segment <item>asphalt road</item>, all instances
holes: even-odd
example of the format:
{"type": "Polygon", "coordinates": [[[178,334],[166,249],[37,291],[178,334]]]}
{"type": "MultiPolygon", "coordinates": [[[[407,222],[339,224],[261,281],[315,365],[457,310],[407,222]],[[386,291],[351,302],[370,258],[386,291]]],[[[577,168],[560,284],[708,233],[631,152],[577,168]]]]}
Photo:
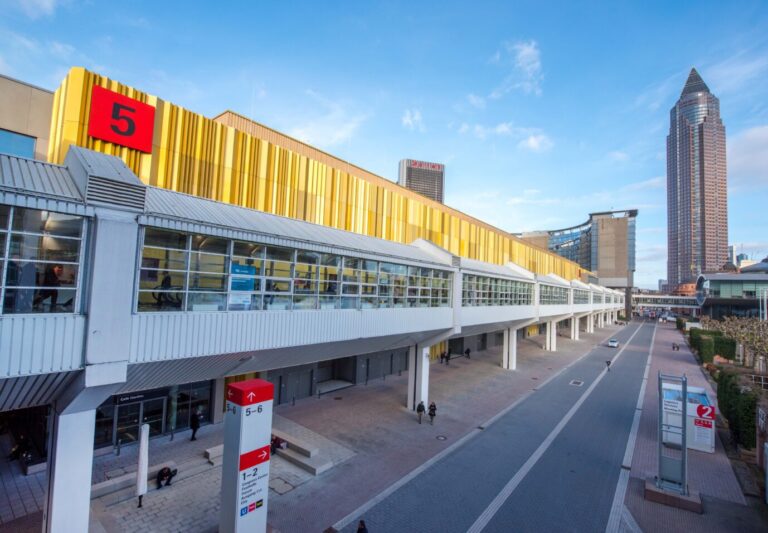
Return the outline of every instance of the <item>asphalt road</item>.
{"type": "MultiPolygon", "coordinates": [[[[453,532],[566,531],[605,531],[653,335],[654,323],[633,322],[618,333],[619,350],[598,345],[588,354],[539,389],[487,428],[364,513],[369,530],[376,533],[409,531],[445,533],[453,532]],[[623,349],[607,374],[605,361],[614,358],[623,349]],[[582,381],[581,385],[570,384],[572,380],[582,381]]],[[[357,522],[355,518],[343,531],[355,532],[357,522]]]]}

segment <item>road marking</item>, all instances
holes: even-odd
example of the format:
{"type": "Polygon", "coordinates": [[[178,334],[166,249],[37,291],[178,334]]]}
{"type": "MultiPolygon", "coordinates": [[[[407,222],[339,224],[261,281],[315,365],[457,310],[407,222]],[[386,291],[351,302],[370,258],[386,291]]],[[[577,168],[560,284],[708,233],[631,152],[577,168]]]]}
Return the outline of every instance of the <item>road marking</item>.
{"type": "Polygon", "coordinates": [[[619,477],[616,488],[608,521],[606,527],[606,533],[616,533],[620,530],[623,512],[625,508],[624,503],[627,488],[630,476],[631,465],[642,411],[642,407],[644,399],[653,352],[654,345],[657,328],[655,323],[647,362],[641,387],[639,394],[632,425],[625,452],[619,477]]]}
{"type": "MultiPolygon", "coordinates": [[[[333,528],[340,531],[355,519],[362,516],[368,511],[416,477],[451,453],[471,439],[480,434],[484,430],[476,429],[466,434],[457,441],[385,489],[377,495],[334,524],[333,528]]],[[[611,333],[598,344],[559,370],[540,384],[533,390],[529,390],[511,404],[479,426],[486,428],[497,421],[528,398],[537,390],[543,387],[580,361],[590,355],[595,347],[600,346],[615,333],[611,333]]]]}
{"type": "MultiPolygon", "coordinates": [[[[498,511],[548,449],[567,424],[605,376],[609,370],[603,369],[587,390],[577,401],[524,464],[521,468],[505,486],[487,508],[481,514],[468,530],[468,533],[479,533],[487,526],[498,511]]],[[[632,340],[646,323],[642,323],[634,332],[615,356],[611,359],[611,363],[615,362],[630,344],[632,340]]]]}

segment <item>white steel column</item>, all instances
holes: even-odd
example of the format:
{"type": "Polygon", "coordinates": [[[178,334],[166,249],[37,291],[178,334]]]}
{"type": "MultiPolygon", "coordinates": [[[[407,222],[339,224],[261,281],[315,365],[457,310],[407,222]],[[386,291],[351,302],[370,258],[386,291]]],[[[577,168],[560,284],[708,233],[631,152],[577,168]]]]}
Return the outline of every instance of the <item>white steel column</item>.
{"type": "Polygon", "coordinates": [[[95,431],[95,409],[76,412],[69,414],[60,414],[52,407],[51,414],[47,474],[47,497],[44,515],[44,529],[46,533],[57,532],[88,533],[90,510],[94,435],[95,431]]]}
{"type": "Polygon", "coordinates": [[[579,319],[574,316],[573,315],[570,319],[570,339],[575,340],[577,339],[577,328],[578,320],[579,319]]]}
{"type": "Polygon", "coordinates": [[[580,340],[580,317],[574,316],[573,318],[575,325],[574,323],[575,333],[575,340],[580,340]]]}
{"type": "Polygon", "coordinates": [[[409,409],[414,410],[419,402],[423,401],[426,405],[428,401],[429,373],[429,347],[424,347],[420,345],[409,346],[408,359],[408,392],[407,405],[409,409]]]}
{"type": "Polygon", "coordinates": [[[545,333],[545,339],[544,350],[547,351],[551,351],[551,331],[552,323],[550,322],[546,322],[545,333]]]}
{"type": "Polygon", "coordinates": [[[502,368],[509,370],[516,370],[517,356],[517,329],[513,328],[505,328],[503,333],[504,333],[503,353],[502,362],[502,368]]]}
{"type": "Polygon", "coordinates": [[[552,332],[551,349],[554,353],[557,349],[557,321],[553,321],[551,322],[552,326],[551,330],[552,332]]]}

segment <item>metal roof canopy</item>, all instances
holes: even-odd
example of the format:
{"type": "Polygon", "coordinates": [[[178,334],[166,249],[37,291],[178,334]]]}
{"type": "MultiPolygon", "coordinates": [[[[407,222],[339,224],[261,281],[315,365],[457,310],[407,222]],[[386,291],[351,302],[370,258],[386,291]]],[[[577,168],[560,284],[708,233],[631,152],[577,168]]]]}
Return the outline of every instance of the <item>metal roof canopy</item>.
{"type": "Polygon", "coordinates": [[[356,255],[364,255],[376,259],[388,258],[428,264],[451,270],[450,263],[441,262],[434,256],[417,247],[306,222],[154,187],[147,187],[145,215],[140,217],[140,223],[155,226],[183,231],[204,233],[227,238],[246,240],[284,246],[288,246],[330,253],[352,252],[356,255]]]}

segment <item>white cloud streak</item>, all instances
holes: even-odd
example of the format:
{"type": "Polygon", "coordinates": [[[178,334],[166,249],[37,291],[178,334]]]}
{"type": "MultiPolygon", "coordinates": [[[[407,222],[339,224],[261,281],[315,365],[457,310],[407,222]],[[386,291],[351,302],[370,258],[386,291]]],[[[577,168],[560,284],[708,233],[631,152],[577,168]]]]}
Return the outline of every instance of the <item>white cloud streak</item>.
{"type": "Polygon", "coordinates": [[[329,147],[343,143],[352,138],[364,121],[368,118],[367,114],[350,112],[341,103],[330,100],[311,90],[307,90],[304,92],[324,110],[323,114],[312,119],[301,125],[295,127],[290,130],[291,135],[305,142],[322,147],[329,147]]]}
{"type": "Polygon", "coordinates": [[[542,94],[541,85],[543,79],[541,55],[538,43],[534,40],[504,43],[503,51],[497,52],[492,62],[498,64],[511,64],[512,72],[505,77],[501,84],[492,91],[488,98],[498,99],[514,90],[520,90],[525,93],[538,95],[542,94]]]}
{"type": "Polygon", "coordinates": [[[426,131],[423,121],[422,115],[420,109],[406,109],[401,119],[402,126],[409,130],[422,132],[426,131]]]}
{"type": "Polygon", "coordinates": [[[768,186],[768,125],[764,125],[745,130],[728,140],[728,158],[729,186],[735,190],[743,188],[764,187],[768,186]]]}

